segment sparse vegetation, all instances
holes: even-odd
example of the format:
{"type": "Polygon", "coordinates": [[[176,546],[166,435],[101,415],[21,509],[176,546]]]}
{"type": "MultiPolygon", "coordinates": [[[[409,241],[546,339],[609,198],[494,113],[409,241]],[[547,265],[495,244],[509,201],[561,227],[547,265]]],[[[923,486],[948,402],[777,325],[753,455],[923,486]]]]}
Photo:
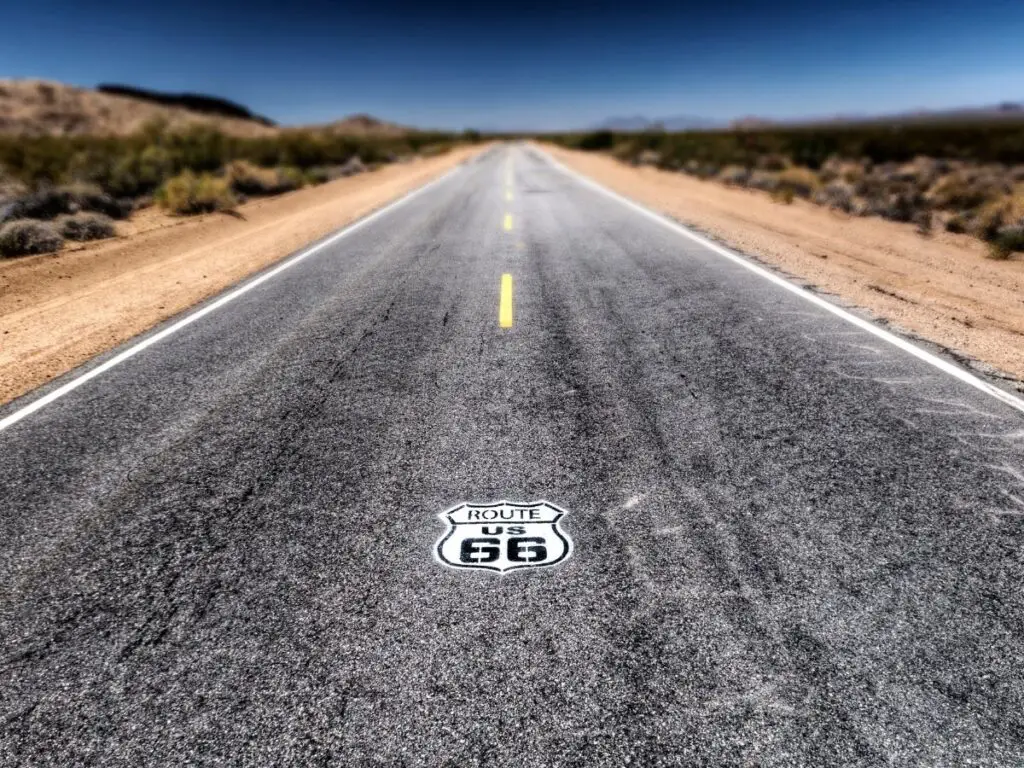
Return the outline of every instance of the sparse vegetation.
{"type": "Polygon", "coordinates": [[[821,182],[816,174],[807,168],[795,167],[789,167],[780,172],[778,177],[779,189],[796,196],[803,198],[810,198],[812,194],[820,188],[821,182]]]}
{"type": "Polygon", "coordinates": [[[224,175],[232,191],[241,195],[252,196],[271,195],[293,190],[302,186],[304,180],[301,171],[293,167],[275,168],[261,168],[248,161],[238,160],[228,164],[224,171],[224,175]]]}
{"type": "Polygon", "coordinates": [[[1001,229],[990,242],[989,257],[1001,260],[1008,259],[1014,252],[1024,252],[1024,224],[1001,229]]]}
{"type": "Polygon", "coordinates": [[[567,147],[608,152],[631,164],[649,164],[701,178],[713,178],[722,183],[764,191],[781,203],[791,203],[797,196],[851,215],[874,216],[914,224],[920,234],[929,236],[936,227],[955,233],[968,233],[989,242],[995,257],[1005,258],[1021,250],[1017,233],[1024,219],[1024,121],[966,124],[878,125],[772,128],[759,130],[625,133],[606,131],[549,137],[567,147]]]}
{"type": "Polygon", "coordinates": [[[166,210],[176,215],[190,215],[232,209],[237,203],[237,199],[232,192],[228,179],[216,177],[208,173],[197,174],[187,170],[168,180],[158,191],[155,197],[157,203],[166,210]]]}
{"type": "MultiPolygon", "coordinates": [[[[153,120],[134,135],[118,137],[67,135],[0,136],[0,222],[27,219],[52,221],[61,216],[60,227],[77,227],[63,218],[84,212],[100,214],[111,219],[121,219],[154,200],[167,210],[182,215],[229,208],[245,197],[271,195],[365,171],[374,166],[418,154],[440,154],[450,149],[457,137],[443,133],[391,132],[386,135],[352,135],[329,130],[283,130],[267,136],[240,136],[224,134],[208,124],[172,130],[164,120],[153,120]]],[[[95,222],[80,232],[95,233],[102,229],[95,222]]]]}
{"type": "Polygon", "coordinates": [[[58,218],[56,224],[62,236],[68,240],[85,241],[109,238],[115,236],[115,227],[112,219],[102,214],[92,213],[79,213],[58,218]]]}
{"type": "Polygon", "coordinates": [[[34,254],[55,252],[61,248],[64,241],[53,225],[46,222],[28,219],[23,219],[9,222],[0,226],[0,257],[10,257],[34,254]]]}

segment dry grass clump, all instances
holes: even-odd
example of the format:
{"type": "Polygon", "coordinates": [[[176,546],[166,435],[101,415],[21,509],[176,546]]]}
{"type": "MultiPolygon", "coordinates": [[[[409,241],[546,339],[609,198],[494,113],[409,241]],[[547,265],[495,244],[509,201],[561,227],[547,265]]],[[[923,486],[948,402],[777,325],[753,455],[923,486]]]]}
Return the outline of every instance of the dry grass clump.
{"type": "Polygon", "coordinates": [[[191,215],[231,209],[237,204],[237,199],[233,193],[226,178],[219,178],[209,174],[196,174],[191,171],[186,171],[168,180],[157,192],[155,199],[159,206],[176,215],[191,215]]]}
{"type": "Polygon", "coordinates": [[[46,222],[24,219],[9,222],[0,226],[0,256],[6,257],[55,252],[60,249],[63,243],[62,237],[52,225],[46,222]]]}
{"type": "Polygon", "coordinates": [[[778,174],[774,172],[761,170],[754,170],[750,175],[747,185],[751,188],[769,192],[775,191],[779,187],[778,174]]]}
{"type": "Polygon", "coordinates": [[[109,238],[116,236],[115,227],[111,218],[102,214],[90,213],[80,213],[57,218],[56,225],[64,239],[79,241],[85,241],[109,238]]]}
{"type": "Polygon", "coordinates": [[[959,169],[941,177],[927,190],[926,195],[930,202],[935,208],[949,210],[965,210],[975,208],[1010,192],[1010,181],[1007,175],[999,169],[989,167],[985,168],[959,169]]]}
{"type": "Polygon", "coordinates": [[[132,207],[129,201],[117,200],[94,184],[79,182],[69,184],[55,187],[44,186],[31,193],[26,193],[10,202],[9,218],[25,218],[51,220],[59,216],[84,211],[100,213],[113,218],[125,218],[130,212],[132,207]]]}
{"type": "Polygon", "coordinates": [[[820,188],[821,183],[816,173],[810,169],[795,166],[791,166],[781,171],[778,176],[779,189],[790,192],[794,195],[803,198],[810,198],[814,192],[820,188]]]}
{"type": "Polygon", "coordinates": [[[264,168],[244,160],[237,160],[228,164],[224,169],[223,174],[233,192],[248,196],[274,195],[300,188],[305,180],[301,171],[293,167],[264,168]]]}
{"type": "Polygon", "coordinates": [[[717,177],[718,180],[730,186],[738,186],[742,187],[747,186],[751,176],[751,172],[747,167],[736,165],[728,165],[720,171],[717,177]]]}
{"type": "Polygon", "coordinates": [[[848,213],[854,211],[855,189],[853,185],[837,175],[833,180],[827,183],[812,196],[812,202],[848,213]]]}
{"type": "Polygon", "coordinates": [[[1024,224],[1002,228],[989,244],[989,257],[998,260],[1004,260],[1010,258],[1014,252],[1024,252],[1024,224]]]}
{"type": "Polygon", "coordinates": [[[836,156],[832,156],[822,164],[819,173],[822,182],[828,183],[837,180],[852,184],[858,182],[865,174],[869,161],[863,160],[859,161],[846,159],[836,156]]]}

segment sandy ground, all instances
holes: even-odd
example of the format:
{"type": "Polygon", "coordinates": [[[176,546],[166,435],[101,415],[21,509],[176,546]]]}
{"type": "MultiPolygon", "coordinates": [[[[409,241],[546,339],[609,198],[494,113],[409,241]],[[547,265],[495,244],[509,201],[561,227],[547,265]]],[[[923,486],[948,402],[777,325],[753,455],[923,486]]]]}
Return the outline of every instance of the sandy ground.
{"type": "Polygon", "coordinates": [[[65,249],[57,254],[0,261],[0,402],[5,402],[36,387],[149,328],[432,179],[482,150],[478,148],[460,148],[438,157],[387,166],[375,171],[239,206],[240,218],[221,213],[189,218],[173,218],[154,209],[141,212],[130,221],[119,223],[119,239],[65,249]]]}
{"type": "Polygon", "coordinates": [[[571,151],[545,144],[544,149],[570,167],[616,191],[676,219],[805,282],[887,320],[899,328],[982,362],[982,369],[1024,379],[1024,260],[996,261],[985,258],[985,245],[970,237],[942,232],[926,237],[917,233],[914,227],[874,218],[853,217],[799,200],[790,205],[775,203],[764,192],[730,188],[718,183],[647,167],[635,168],[604,155],[571,151]]]}

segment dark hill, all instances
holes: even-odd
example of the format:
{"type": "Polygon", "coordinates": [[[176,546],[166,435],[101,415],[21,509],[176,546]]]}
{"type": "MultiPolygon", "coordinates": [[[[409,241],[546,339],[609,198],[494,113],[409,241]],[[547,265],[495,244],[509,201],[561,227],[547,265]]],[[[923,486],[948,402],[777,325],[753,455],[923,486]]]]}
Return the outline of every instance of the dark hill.
{"type": "Polygon", "coordinates": [[[199,113],[224,117],[251,120],[267,126],[276,126],[274,122],[265,117],[253,114],[250,110],[243,106],[225,99],[201,94],[190,93],[170,94],[135,87],[115,84],[101,84],[95,89],[99,92],[133,98],[163,105],[180,107],[199,113]]]}

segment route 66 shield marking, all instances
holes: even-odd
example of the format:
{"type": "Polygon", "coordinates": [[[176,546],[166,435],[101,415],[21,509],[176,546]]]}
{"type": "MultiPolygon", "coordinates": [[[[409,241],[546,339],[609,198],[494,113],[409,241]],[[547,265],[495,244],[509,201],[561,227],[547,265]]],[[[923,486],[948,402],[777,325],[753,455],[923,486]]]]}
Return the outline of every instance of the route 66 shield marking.
{"type": "Polygon", "coordinates": [[[435,553],[440,563],[453,568],[469,568],[490,570],[502,573],[517,569],[551,566],[570,558],[573,550],[572,540],[557,526],[565,511],[546,501],[527,503],[498,501],[488,504],[460,504],[440,514],[439,518],[450,527],[437,543],[435,553]]]}

